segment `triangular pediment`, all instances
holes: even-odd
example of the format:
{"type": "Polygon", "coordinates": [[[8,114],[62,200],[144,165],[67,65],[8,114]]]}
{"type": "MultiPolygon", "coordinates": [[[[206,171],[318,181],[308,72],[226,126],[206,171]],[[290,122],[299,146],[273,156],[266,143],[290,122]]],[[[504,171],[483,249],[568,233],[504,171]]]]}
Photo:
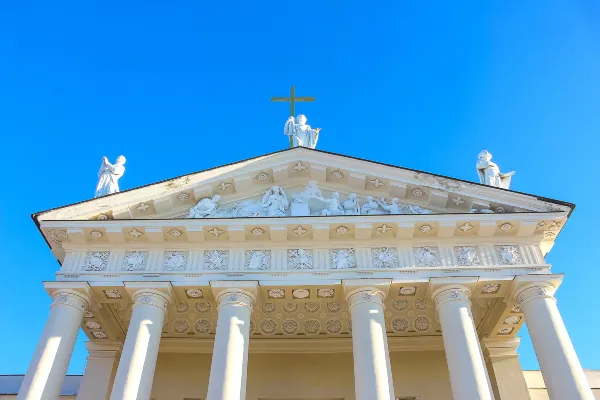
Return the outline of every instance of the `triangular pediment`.
{"type": "MultiPolygon", "coordinates": [[[[260,203],[266,192],[273,186],[281,187],[291,205],[294,195],[300,194],[312,181],[321,190],[324,198],[330,199],[335,191],[339,193],[341,203],[347,200],[350,193],[355,193],[362,208],[370,195],[378,203],[381,198],[386,205],[397,199],[401,213],[468,213],[473,211],[495,213],[570,211],[573,205],[557,201],[437,175],[326,152],[303,148],[294,148],[191,174],[67,206],[34,214],[37,221],[113,219],[160,219],[187,218],[191,208],[203,199],[219,195],[218,207],[222,211],[206,217],[221,218],[267,216],[267,210],[260,210],[260,203]],[[253,210],[255,214],[242,214],[225,211],[239,208],[240,203],[253,210]]],[[[309,202],[310,215],[320,214],[325,206],[323,202],[312,198],[309,202]]],[[[286,209],[286,216],[292,216],[291,206],[286,209]]],[[[386,214],[382,207],[375,213],[386,214]]]]}

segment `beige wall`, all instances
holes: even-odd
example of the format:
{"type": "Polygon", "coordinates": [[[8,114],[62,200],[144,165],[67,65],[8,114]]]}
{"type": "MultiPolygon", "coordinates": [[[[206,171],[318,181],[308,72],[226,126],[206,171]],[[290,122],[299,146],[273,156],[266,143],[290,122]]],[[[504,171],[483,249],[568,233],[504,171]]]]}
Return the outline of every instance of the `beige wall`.
{"type": "MultiPolygon", "coordinates": [[[[351,353],[336,353],[334,354],[250,354],[248,366],[247,400],[272,399],[301,399],[354,400],[353,358],[351,353]]],[[[397,396],[420,396],[420,400],[452,400],[449,379],[444,352],[438,351],[429,352],[391,352],[391,360],[396,392],[397,396]]],[[[211,358],[210,354],[170,354],[160,353],[158,359],[153,390],[154,400],[181,400],[185,398],[203,398],[206,394],[211,358]]]]}

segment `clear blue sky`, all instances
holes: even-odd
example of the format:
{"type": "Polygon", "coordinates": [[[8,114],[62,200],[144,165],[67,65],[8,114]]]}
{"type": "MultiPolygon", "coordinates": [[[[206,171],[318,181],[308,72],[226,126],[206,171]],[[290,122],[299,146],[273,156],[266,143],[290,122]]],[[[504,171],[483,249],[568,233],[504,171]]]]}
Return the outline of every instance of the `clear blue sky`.
{"type": "MultiPolygon", "coordinates": [[[[476,181],[475,160],[480,149],[489,149],[503,170],[516,170],[512,189],[577,203],[577,208],[549,256],[554,272],[566,272],[566,280],[557,295],[560,309],[584,368],[600,368],[598,279],[600,271],[594,238],[598,235],[597,166],[600,120],[600,6],[597,1],[560,1],[382,2],[305,0],[301,2],[280,1],[230,2],[80,2],[3,1],[0,7],[0,136],[4,164],[0,192],[3,300],[0,307],[0,373],[24,373],[47,317],[49,300],[40,282],[53,279],[57,265],[29,217],[34,212],[83,200],[93,196],[97,172],[103,154],[113,160],[121,153],[127,156],[127,171],[120,184],[125,189],[282,149],[288,145],[282,132],[288,105],[269,103],[269,97],[286,95],[293,83],[300,95],[316,96],[317,102],[296,108],[308,116],[309,124],[322,127],[320,149],[476,181]]],[[[525,369],[538,368],[532,346],[523,328],[522,363],[525,369]]],[[[82,373],[85,363],[85,351],[81,334],[68,372],[82,373]]]]}

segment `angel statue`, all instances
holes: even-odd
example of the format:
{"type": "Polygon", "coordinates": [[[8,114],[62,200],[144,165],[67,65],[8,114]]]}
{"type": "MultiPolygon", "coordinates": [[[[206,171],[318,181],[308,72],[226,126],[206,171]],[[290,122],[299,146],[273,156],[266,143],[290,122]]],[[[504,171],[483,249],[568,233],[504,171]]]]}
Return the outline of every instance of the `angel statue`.
{"type": "Polygon", "coordinates": [[[117,159],[114,165],[108,161],[107,157],[103,157],[103,162],[98,174],[98,181],[95,194],[95,197],[99,197],[119,192],[118,179],[124,174],[125,170],[124,165],[127,159],[122,155],[117,158],[117,159]]]}
{"type": "Polygon", "coordinates": [[[266,210],[267,216],[272,217],[279,217],[286,216],[286,211],[289,207],[289,202],[282,188],[278,186],[274,186],[266,192],[262,199],[261,206],[266,210]]]}
{"type": "Polygon", "coordinates": [[[286,122],[284,128],[284,134],[292,138],[293,147],[306,147],[314,149],[316,146],[319,134],[321,128],[312,129],[307,123],[307,118],[301,114],[296,117],[295,121],[293,116],[290,116],[286,122]]]}
{"type": "Polygon", "coordinates": [[[497,164],[491,161],[493,155],[484,149],[478,156],[478,160],[476,166],[481,184],[507,189],[509,189],[512,176],[516,172],[501,173],[497,164]]]}
{"type": "Polygon", "coordinates": [[[188,218],[204,218],[213,215],[217,209],[217,204],[221,198],[217,193],[211,198],[209,197],[201,199],[197,204],[197,205],[191,208],[189,213],[188,218]]]}

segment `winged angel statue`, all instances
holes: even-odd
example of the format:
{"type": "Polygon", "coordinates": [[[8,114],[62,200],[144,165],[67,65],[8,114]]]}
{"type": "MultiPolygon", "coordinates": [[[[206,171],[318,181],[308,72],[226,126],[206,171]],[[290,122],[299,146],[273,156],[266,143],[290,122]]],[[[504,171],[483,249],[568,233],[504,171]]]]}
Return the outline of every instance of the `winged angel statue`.
{"type": "Polygon", "coordinates": [[[301,114],[295,118],[291,115],[286,122],[284,128],[284,134],[292,138],[293,143],[293,147],[306,147],[314,149],[316,146],[321,128],[312,129],[307,123],[307,117],[301,114]]]}

